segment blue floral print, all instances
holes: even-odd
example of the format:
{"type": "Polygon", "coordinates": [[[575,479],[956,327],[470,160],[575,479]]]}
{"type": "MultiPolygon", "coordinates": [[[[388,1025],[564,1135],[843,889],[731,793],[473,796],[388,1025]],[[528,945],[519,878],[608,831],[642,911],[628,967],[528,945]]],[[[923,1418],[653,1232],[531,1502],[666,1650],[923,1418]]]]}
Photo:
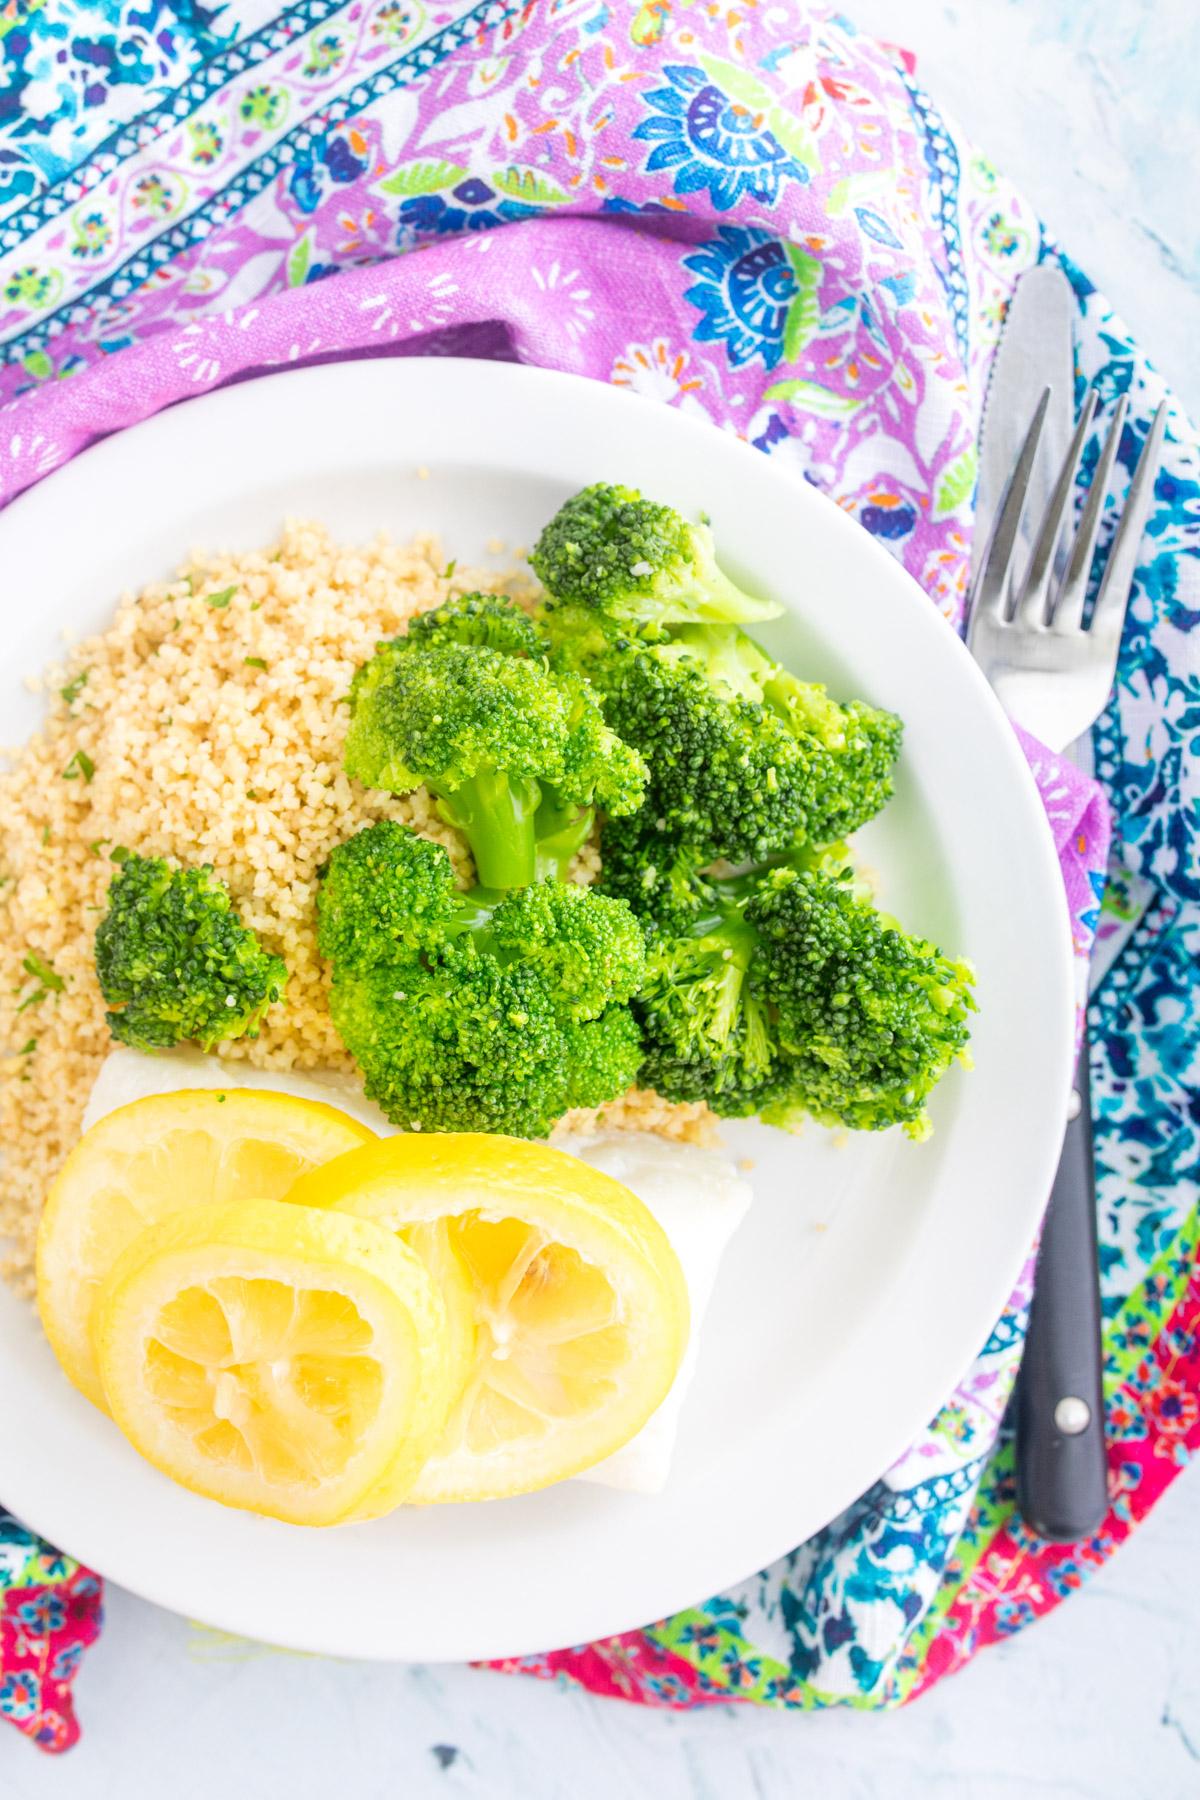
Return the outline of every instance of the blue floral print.
{"type": "Polygon", "coordinates": [[[536,216],[541,208],[498,195],[488,183],[476,176],[461,181],[448,195],[430,194],[414,196],[402,202],[399,211],[401,237],[440,235],[488,229],[520,219],[536,216]]]}
{"type": "Polygon", "coordinates": [[[662,71],[669,85],[647,93],[644,101],[655,115],[642,121],[632,134],[636,140],[655,143],[645,166],[648,172],[674,171],[674,192],[683,195],[707,190],[716,209],[727,212],[745,197],[774,205],[785,179],[808,180],[808,171],[796,163],[749,106],[730,99],[700,68],[668,64],[662,71]]]}
{"type": "Polygon", "coordinates": [[[699,278],[684,296],[703,316],[694,333],[697,341],[724,343],[730,363],[735,367],[758,359],[770,371],[782,358],[785,324],[790,306],[797,293],[796,279],[781,242],[764,229],[721,225],[714,239],[683,260],[685,267],[699,278]]]}

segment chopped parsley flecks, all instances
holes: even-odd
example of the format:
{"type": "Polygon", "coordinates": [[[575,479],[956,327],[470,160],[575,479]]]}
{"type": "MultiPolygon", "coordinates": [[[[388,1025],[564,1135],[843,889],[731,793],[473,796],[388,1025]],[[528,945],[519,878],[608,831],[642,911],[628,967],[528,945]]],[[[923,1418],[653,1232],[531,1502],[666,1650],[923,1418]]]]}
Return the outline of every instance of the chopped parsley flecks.
{"type": "Polygon", "coordinates": [[[22,967],[29,975],[39,981],[46,989],[57,992],[64,991],[65,981],[54,969],[52,965],[36,951],[30,951],[23,960],[22,967]]]}
{"type": "Polygon", "coordinates": [[[63,779],[73,780],[81,777],[89,785],[95,776],[95,764],[86,751],[81,748],[76,750],[63,772],[63,779]]]}
{"type": "Polygon", "coordinates": [[[79,672],[60,689],[61,698],[68,708],[72,707],[86,685],[90,674],[90,668],[86,668],[79,672]]]}

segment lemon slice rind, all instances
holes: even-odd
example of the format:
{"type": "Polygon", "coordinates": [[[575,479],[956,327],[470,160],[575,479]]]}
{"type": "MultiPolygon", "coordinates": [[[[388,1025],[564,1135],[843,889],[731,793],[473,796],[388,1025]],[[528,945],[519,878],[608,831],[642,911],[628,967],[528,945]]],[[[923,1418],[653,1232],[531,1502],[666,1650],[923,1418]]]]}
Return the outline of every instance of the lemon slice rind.
{"type": "Polygon", "coordinates": [[[242,1193],[277,1200],[303,1170],[375,1139],[369,1129],[333,1107],[268,1090],[180,1090],[134,1101],[106,1115],[87,1132],[67,1158],[49,1192],[40,1221],[36,1263],[38,1308],[46,1334],[69,1380],[103,1411],[106,1405],[92,1342],[92,1327],[102,1281],[122,1251],[144,1227],[183,1208],[235,1199],[242,1193]]]}
{"type": "Polygon", "coordinates": [[[616,1451],[639,1430],[669,1392],[687,1344],[688,1290],[677,1258],[660,1226],[643,1203],[617,1180],[553,1148],[489,1134],[408,1134],[353,1151],[302,1177],[285,1197],[289,1203],[340,1211],[402,1236],[431,1267],[446,1293],[450,1336],[470,1350],[472,1367],[443,1439],[406,1496],[411,1503],[482,1500],[530,1491],[577,1474],[616,1451]]]}
{"type": "Polygon", "coordinates": [[[103,1286],[96,1327],[96,1349],[107,1401],[115,1422],[142,1456],[179,1484],[210,1499],[296,1524],[318,1527],[389,1510],[403,1499],[440,1435],[466,1372],[449,1354],[444,1301],[419,1257],[392,1235],[356,1217],[302,1211],[275,1201],[251,1201],[177,1213],[142,1232],[123,1252],[103,1286]]]}

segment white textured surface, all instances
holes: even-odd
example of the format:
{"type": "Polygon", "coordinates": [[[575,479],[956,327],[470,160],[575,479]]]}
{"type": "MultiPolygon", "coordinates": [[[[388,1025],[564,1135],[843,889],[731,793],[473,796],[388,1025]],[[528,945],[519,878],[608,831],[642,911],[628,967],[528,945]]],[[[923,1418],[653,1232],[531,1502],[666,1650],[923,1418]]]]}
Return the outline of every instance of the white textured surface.
{"type": "MultiPolygon", "coordinates": [[[[77,1688],[86,1739],[70,1757],[52,1763],[9,1733],[0,1740],[0,1792],[9,1800],[207,1799],[220,1793],[308,1800],[477,1795],[482,1800],[718,1800],[819,1795],[824,1800],[1004,1800],[1023,1793],[1075,1800],[1193,1800],[1200,1794],[1200,1484],[1184,1476],[1127,1548],[1067,1605],[898,1716],[775,1717],[747,1710],[675,1718],[467,1669],[386,1669],[269,1655],[215,1642],[122,1593],[111,1594],[106,1636],[87,1660],[77,1688]]],[[[1200,212],[1192,197],[1200,152],[1200,6],[1185,0],[846,0],[860,21],[917,50],[927,86],[1019,182],[1064,243],[1134,327],[1194,413],[1200,413],[1200,212]]]]}
{"type": "Polygon", "coordinates": [[[1048,228],[1125,319],[1195,418],[1200,417],[1200,210],[1195,201],[1195,173],[1200,163],[1200,8],[1194,0],[845,0],[844,10],[861,27],[917,53],[919,77],[937,104],[969,132],[978,148],[1019,185],[1048,228]]]}
{"type": "Polygon", "coordinates": [[[212,1638],[122,1593],[112,1594],[105,1637],[86,1662],[77,1687],[86,1738],[67,1758],[48,1760],[11,1734],[0,1742],[0,1791],[6,1800],[183,1800],[439,1800],[819,1800],[1194,1800],[1200,1792],[1200,1632],[1196,1606],[1200,1527],[1194,1484],[1184,1479],[1110,1568],[1046,1621],[986,1655],[907,1710],[887,1717],[841,1713],[799,1717],[731,1709],[700,1715],[663,1715],[535,1682],[457,1667],[389,1668],[286,1656],[212,1638]]]}

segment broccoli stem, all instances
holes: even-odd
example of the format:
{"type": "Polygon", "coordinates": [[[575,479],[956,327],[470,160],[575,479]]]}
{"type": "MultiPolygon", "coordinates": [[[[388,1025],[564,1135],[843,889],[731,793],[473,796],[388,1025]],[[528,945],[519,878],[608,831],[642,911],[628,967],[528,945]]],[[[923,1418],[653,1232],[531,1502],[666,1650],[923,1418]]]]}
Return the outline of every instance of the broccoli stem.
{"type": "Polygon", "coordinates": [[[537,880],[566,880],[569,864],[588,839],[594,820],[594,808],[564,799],[556,788],[546,786],[535,820],[537,880]]]}
{"type": "Polygon", "coordinates": [[[723,919],[714,931],[707,935],[706,945],[723,965],[721,974],[714,984],[715,1002],[708,1016],[708,1027],[715,1043],[723,1044],[735,1029],[743,996],[743,991],[757,939],[753,928],[744,923],[741,914],[737,912],[723,919]]]}
{"type": "Polygon", "coordinates": [[[842,708],[819,686],[801,681],[784,668],[777,665],[763,686],[763,702],[796,729],[801,728],[810,733],[830,750],[842,749],[846,741],[845,716],[842,708]]]}
{"type": "Polygon", "coordinates": [[[697,559],[699,579],[699,589],[692,599],[688,616],[716,624],[730,624],[761,623],[778,617],[781,610],[779,604],[749,595],[728,577],[717,563],[710,533],[703,528],[696,528],[697,559]]]}
{"type": "Polygon", "coordinates": [[[438,795],[438,810],[442,818],[464,834],[472,851],[480,886],[505,890],[530,885],[537,876],[535,818],[541,798],[541,785],[533,778],[518,778],[485,766],[451,792],[438,795]]]}
{"type": "Polygon", "coordinates": [[[765,683],[770,680],[777,667],[752,639],[735,625],[689,624],[671,629],[671,642],[680,646],[687,653],[702,660],[709,679],[721,683],[737,696],[755,703],[762,703],[765,683]]]}
{"type": "Polygon", "coordinates": [[[494,912],[505,898],[505,891],[477,886],[458,895],[455,917],[447,923],[447,937],[455,937],[470,934],[481,949],[494,950],[490,932],[494,912]]]}
{"type": "MultiPolygon", "coordinates": [[[[747,968],[757,935],[755,929],[744,921],[744,907],[753,896],[761,870],[765,865],[756,865],[737,874],[720,876],[710,874],[703,877],[708,908],[697,912],[689,928],[689,935],[699,938],[722,937],[747,968]]],[[[782,863],[792,860],[788,854],[783,854],[772,861],[782,863]]]]}

